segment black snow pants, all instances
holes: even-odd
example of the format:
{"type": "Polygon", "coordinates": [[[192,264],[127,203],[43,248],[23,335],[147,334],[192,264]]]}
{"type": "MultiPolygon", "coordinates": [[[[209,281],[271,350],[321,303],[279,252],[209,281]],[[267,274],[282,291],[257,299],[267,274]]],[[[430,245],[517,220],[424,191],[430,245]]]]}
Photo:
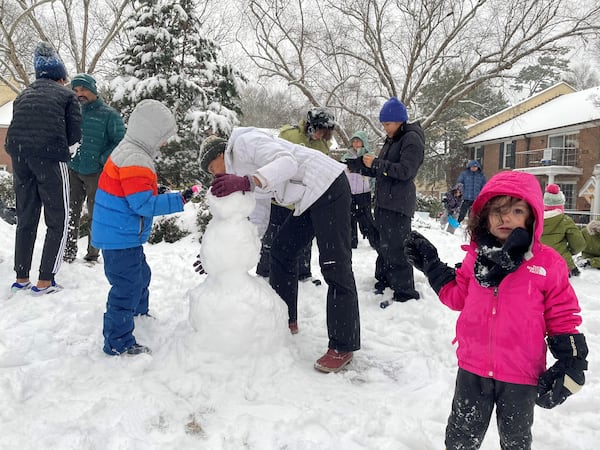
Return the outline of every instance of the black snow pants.
{"type": "Polygon", "coordinates": [[[61,264],[67,240],[69,216],[69,177],[66,163],[50,159],[31,157],[27,158],[19,157],[12,157],[13,179],[16,201],[17,222],[15,246],[15,263],[14,268],[17,278],[29,278],[34,248],[42,206],[44,210],[44,219],[47,229],[42,254],[39,272],[39,280],[53,280],[61,264]]]}
{"type": "Polygon", "coordinates": [[[278,294],[287,304],[290,322],[297,322],[298,280],[298,269],[297,260],[303,248],[315,237],[319,251],[319,262],[324,281],[328,284],[327,299],[327,323],[329,342],[329,348],[343,352],[354,351],[360,349],[360,329],[358,299],[352,265],[352,252],[350,238],[350,214],[351,194],[346,175],[342,173],[322,195],[304,212],[298,216],[290,215],[283,224],[274,239],[271,249],[270,284],[278,294]]]}
{"type": "Polygon", "coordinates": [[[533,424],[535,400],[537,393],[537,386],[508,383],[479,376],[459,368],[457,376],[456,384],[451,413],[449,417],[446,432],[445,442],[447,450],[472,450],[480,448],[489,424],[494,406],[496,407],[496,417],[500,441],[501,450],[527,450],[531,448],[532,437],[531,430],[533,424]]]}

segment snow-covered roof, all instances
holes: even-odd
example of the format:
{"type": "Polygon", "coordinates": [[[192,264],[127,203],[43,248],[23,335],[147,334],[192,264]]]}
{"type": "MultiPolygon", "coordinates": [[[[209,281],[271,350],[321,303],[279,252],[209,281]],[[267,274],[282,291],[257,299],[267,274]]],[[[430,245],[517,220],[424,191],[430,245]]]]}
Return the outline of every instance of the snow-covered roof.
{"type": "Polygon", "coordinates": [[[10,101],[0,107],[0,127],[8,127],[11,121],[12,121],[13,109],[13,101],[10,101]]]}
{"type": "Polygon", "coordinates": [[[478,135],[465,141],[465,144],[470,144],[496,140],[528,134],[537,133],[582,124],[600,119],[600,86],[569,94],[562,95],[478,135]]]}

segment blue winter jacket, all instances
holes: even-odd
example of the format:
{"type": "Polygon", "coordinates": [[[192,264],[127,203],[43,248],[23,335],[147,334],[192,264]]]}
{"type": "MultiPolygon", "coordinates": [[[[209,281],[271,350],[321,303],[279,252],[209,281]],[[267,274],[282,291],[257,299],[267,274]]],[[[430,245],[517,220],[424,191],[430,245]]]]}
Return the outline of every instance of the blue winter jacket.
{"type": "Polygon", "coordinates": [[[476,161],[469,161],[466,169],[458,176],[457,184],[463,184],[463,199],[473,201],[477,196],[487,181],[486,177],[481,170],[480,164],[476,161]],[[471,171],[470,167],[477,166],[478,170],[476,171],[471,171]]]}
{"type": "Polygon", "coordinates": [[[147,241],[151,231],[154,216],[183,211],[183,201],[181,193],[175,192],[157,195],[157,179],[154,163],[161,145],[177,132],[174,118],[166,106],[155,100],[144,100],[137,105],[130,118],[125,136],[109,158],[101,174],[96,195],[92,223],[92,245],[97,248],[110,250],[132,248],[142,245],[147,241]]]}

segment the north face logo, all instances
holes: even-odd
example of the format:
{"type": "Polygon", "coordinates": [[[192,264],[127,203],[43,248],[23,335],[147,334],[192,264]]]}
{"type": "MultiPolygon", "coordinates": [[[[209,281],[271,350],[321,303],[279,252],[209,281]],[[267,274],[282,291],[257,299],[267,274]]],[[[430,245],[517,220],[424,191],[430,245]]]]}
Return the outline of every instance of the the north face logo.
{"type": "Polygon", "coordinates": [[[531,273],[543,276],[546,276],[546,271],[544,267],[538,266],[527,266],[527,268],[531,273]]]}

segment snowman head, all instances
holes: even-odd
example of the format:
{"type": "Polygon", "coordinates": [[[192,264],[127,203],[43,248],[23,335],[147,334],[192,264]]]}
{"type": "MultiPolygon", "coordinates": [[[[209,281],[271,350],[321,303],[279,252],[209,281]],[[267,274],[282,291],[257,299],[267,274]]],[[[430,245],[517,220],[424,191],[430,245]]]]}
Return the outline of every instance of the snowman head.
{"type": "Polygon", "coordinates": [[[215,197],[209,189],[206,197],[207,203],[214,218],[222,220],[234,220],[249,217],[256,205],[256,201],[254,195],[242,192],[235,192],[229,195],[222,197],[215,197]]]}

